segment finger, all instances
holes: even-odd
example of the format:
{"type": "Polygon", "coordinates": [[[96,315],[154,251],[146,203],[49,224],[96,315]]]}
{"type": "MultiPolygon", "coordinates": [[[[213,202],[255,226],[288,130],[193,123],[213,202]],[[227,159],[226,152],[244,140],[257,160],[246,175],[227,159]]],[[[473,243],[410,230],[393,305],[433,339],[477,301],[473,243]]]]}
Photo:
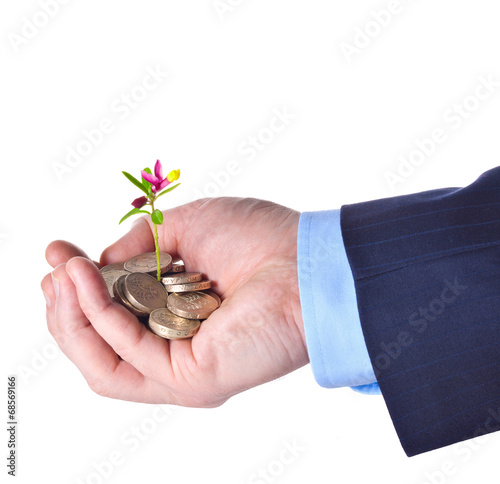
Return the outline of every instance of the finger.
{"type": "Polygon", "coordinates": [[[84,251],[74,244],[70,242],[62,240],[57,240],[50,243],[47,247],[45,254],[46,258],[50,265],[54,268],[60,264],[65,263],[70,259],[74,257],[80,256],[89,259],[88,255],[84,251]]]}
{"type": "Polygon", "coordinates": [[[147,252],[151,252],[155,250],[154,239],[150,226],[145,218],[140,218],[134,223],[129,232],[103,251],[100,258],[101,265],[106,265],[117,262],[123,262],[136,255],[147,252]]]}
{"type": "MultiPolygon", "coordinates": [[[[206,200],[197,200],[197,201],[168,210],[163,211],[164,220],[163,224],[157,227],[159,235],[159,240],[160,250],[169,254],[174,258],[182,258],[184,254],[191,258],[196,255],[196,250],[191,250],[186,244],[189,238],[184,237],[186,233],[192,225],[189,222],[192,216],[206,200]]],[[[146,252],[150,252],[155,250],[154,239],[154,226],[149,217],[145,216],[137,220],[128,233],[106,249],[104,251],[100,259],[101,264],[105,265],[116,262],[122,262],[133,256],[146,252]]]]}
{"type": "Polygon", "coordinates": [[[146,378],[135,368],[127,362],[120,359],[114,351],[94,329],[79,306],[75,286],[65,270],[65,265],[61,264],[52,272],[53,284],[56,296],[55,309],[50,315],[49,325],[56,340],[64,353],[79,369],[91,388],[101,395],[128,400],[154,402],[165,402],[166,392],[162,387],[146,378]]]}
{"type": "Polygon", "coordinates": [[[111,301],[106,285],[99,272],[89,261],[80,257],[70,259],[66,267],[67,271],[75,285],[79,303],[83,312],[94,328],[101,336],[114,350],[118,354],[140,371],[144,375],[156,381],[167,383],[173,381],[172,365],[170,359],[170,351],[168,342],[158,337],[148,330],[138,319],[122,306],[111,301]]]}
{"type": "Polygon", "coordinates": [[[52,277],[49,272],[42,280],[41,285],[42,291],[46,301],[46,318],[49,331],[53,336],[52,329],[52,325],[54,316],[55,300],[55,294],[52,281],[52,277]]]}
{"type": "Polygon", "coordinates": [[[53,287],[51,274],[49,273],[42,279],[41,286],[43,292],[51,301],[55,299],[55,296],[53,287]]]}

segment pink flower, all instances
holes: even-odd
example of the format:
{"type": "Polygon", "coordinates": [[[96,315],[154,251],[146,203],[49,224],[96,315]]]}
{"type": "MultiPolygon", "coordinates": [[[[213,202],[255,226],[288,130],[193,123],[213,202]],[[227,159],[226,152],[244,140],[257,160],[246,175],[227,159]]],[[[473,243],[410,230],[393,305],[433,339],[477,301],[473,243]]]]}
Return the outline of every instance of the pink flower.
{"type": "Polygon", "coordinates": [[[154,175],[150,174],[143,170],[141,172],[142,177],[152,185],[150,189],[154,192],[160,191],[167,186],[173,181],[179,178],[180,174],[180,170],[175,170],[171,172],[168,176],[163,179],[162,165],[158,159],[154,168],[154,175]]]}
{"type": "Polygon", "coordinates": [[[148,200],[147,197],[143,196],[141,196],[133,201],[132,204],[134,207],[139,209],[140,208],[144,206],[148,200]]]}

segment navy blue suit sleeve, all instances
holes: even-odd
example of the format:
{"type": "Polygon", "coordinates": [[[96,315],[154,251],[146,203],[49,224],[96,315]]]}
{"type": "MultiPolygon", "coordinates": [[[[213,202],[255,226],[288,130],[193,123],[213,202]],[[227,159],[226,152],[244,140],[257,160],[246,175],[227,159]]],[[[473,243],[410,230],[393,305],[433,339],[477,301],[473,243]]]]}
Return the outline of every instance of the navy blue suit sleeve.
{"type": "Polygon", "coordinates": [[[401,443],[408,457],[500,429],[500,166],[485,173],[468,187],[442,189],[343,206],[341,210],[342,233],[349,263],[354,276],[356,295],[363,334],[376,377],[401,443]]]}

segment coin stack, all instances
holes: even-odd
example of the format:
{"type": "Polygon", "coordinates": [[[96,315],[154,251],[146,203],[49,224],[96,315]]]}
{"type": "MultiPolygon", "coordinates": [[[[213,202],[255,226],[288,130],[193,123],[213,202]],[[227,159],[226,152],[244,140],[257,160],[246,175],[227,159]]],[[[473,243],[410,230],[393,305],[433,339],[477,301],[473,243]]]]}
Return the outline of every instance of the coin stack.
{"type": "Polygon", "coordinates": [[[160,253],[161,282],[157,280],[157,259],[155,251],[133,257],[124,263],[114,263],[101,268],[101,273],[105,281],[111,297],[126,308],[143,322],[147,323],[147,327],[154,333],[165,339],[181,339],[193,337],[199,329],[201,322],[209,317],[221,304],[219,297],[210,290],[212,281],[204,280],[200,272],[186,272],[182,261],[173,261],[171,256],[166,253],[160,253]]]}

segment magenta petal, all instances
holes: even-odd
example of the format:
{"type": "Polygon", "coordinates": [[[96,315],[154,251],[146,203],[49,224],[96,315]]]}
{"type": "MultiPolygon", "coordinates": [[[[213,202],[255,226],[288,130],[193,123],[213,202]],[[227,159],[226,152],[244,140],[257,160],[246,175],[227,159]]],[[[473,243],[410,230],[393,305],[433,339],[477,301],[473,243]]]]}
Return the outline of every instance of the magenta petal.
{"type": "Polygon", "coordinates": [[[162,180],[163,176],[162,175],[162,166],[160,160],[157,160],[154,169],[155,175],[158,180],[158,182],[162,180]]]}
{"type": "Polygon", "coordinates": [[[142,179],[143,178],[150,183],[154,185],[155,185],[159,184],[161,180],[157,178],[155,176],[148,173],[143,170],[141,172],[142,179]]]}
{"type": "Polygon", "coordinates": [[[158,188],[160,190],[161,190],[167,186],[171,183],[168,179],[169,178],[165,178],[161,183],[158,188]]]}
{"type": "Polygon", "coordinates": [[[146,203],[147,202],[147,198],[144,196],[143,196],[136,199],[132,202],[132,204],[135,208],[139,208],[143,207],[146,203]]]}

